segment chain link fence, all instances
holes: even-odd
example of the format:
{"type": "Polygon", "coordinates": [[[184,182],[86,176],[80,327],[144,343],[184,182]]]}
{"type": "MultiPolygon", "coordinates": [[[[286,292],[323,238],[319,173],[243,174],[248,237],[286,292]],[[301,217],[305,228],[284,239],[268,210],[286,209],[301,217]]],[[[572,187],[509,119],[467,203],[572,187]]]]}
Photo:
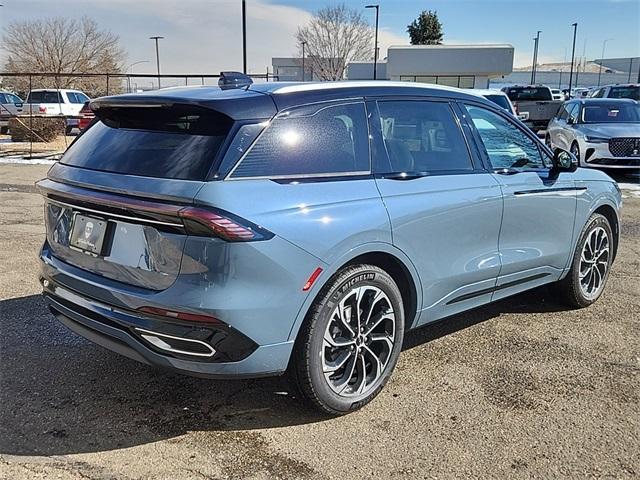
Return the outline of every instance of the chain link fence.
{"type": "MultiPolygon", "coordinates": [[[[86,101],[100,96],[127,93],[138,93],[162,88],[183,86],[218,85],[219,74],[191,74],[173,75],[105,73],[90,73],[80,74],[41,72],[0,72],[0,157],[39,159],[58,159],[79,131],[84,116],[81,111],[86,101]],[[32,92],[38,90],[48,90],[49,92],[32,92]],[[62,92],[58,90],[72,90],[75,92],[62,92]]],[[[247,74],[257,83],[274,81],[278,78],[267,70],[265,73],[247,74]]]]}

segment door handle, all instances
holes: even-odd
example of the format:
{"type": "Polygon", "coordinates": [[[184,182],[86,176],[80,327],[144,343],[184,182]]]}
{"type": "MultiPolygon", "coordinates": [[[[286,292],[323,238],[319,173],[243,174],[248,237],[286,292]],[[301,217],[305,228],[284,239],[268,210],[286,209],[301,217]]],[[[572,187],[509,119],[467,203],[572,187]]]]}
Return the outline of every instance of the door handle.
{"type": "Polygon", "coordinates": [[[424,173],[412,172],[403,172],[402,173],[387,175],[385,175],[382,177],[386,179],[403,181],[418,179],[428,175],[424,173]]]}
{"type": "Polygon", "coordinates": [[[500,169],[495,169],[494,172],[495,174],[506,175],[514,175],[521,172],[519,170],[512,168],[502,168],[500,169]]]}

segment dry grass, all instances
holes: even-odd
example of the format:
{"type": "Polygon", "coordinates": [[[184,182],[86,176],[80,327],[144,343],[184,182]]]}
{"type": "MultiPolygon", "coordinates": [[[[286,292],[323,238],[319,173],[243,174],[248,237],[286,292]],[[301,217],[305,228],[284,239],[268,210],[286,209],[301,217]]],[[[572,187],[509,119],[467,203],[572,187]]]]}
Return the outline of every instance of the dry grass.
{"type": "Polygon", "coordinates": [[[74,140],[75,136],[68,135],[70,136],[61,135],[51,142],[33,142],[32,147],[31,147],[29,142],[11,142],[11,135],[0,135],[0,155],[28,153],[31,152],[41,154],[62,154],[70,144],[74,140]]]}

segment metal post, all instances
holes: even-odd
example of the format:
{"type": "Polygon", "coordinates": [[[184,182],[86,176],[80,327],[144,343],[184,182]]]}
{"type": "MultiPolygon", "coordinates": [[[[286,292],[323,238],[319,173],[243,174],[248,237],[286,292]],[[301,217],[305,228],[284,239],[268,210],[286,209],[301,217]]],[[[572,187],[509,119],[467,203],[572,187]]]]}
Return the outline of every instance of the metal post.
{"type": "Polygon", "coordinates": [[[632,82],[631,81],[631,75],[633,63],[633,57],[630,58],[630,63],[628,77],[628,83],[632,82]]]}
{"type": "Polygon", "coordinates": [[[156,57],[157,69],[158,88],[160,89],[161,87],[160,68],[159,51],[159,47],[158,43],[159,39],[163,39],[165,37],[159,36],[153,36],[148,38],[155,40],[156,57]]]}
{"type": "Polygon", "coordinates": [[[375,33],[374,54],[373,75],[373,79],[376,80],[377,78],[377,69],[378,47],[378,35],[379,13],[379,5],[378,4],[374,5],[368,5],[364,8],[375,8],[376,12],[375,21],[375,33]]]}
{"type": "Polygon", "coordinates": [[[110,78],[109,74],[106,74],[106,95],[109,95],[109,89],[110,81],[109,83],[110,78]]]}
{"type": "Polygon", "coordinates": [[[306,41],[302,41],[301,43],[302,47],[302,80],[304,83],[305,79],[305,47],[307,43],[306,41]]]}
{"type": "Polygon", "coordinates": [[[536,37],[534,39],[534,46],[533,61],[532,66],[531,85],[535,84],[535,80],[537,71],[537,60],[538,52],[539,40],[541,31],[537,31],[536,37]]]}
{"type": "MultiPolygon", "coordinates": [[[[29,159],[32,159],[33,149],[33,110],[32,108],[29,111],[29,130],[30,130],[29,134],[30,146],[29,159]]],[[[32,77],[33,76],[29,75],[29,94],[32,90],[32,77]]],[[[33,105],[34,104],[31,104],[31,108],[33,105]]]]}
{"type": "Polygon", "coordinates": [[[602,69],[602,62],[604,59],[605,50],[606,44],[610,39],[605,39],[603,42],[602,49],[601,60],[600,58],[598,77],[598,81],[597,86],[600,86],[602,69]]]}
{"type": "Polygon", "coordinates": [[[243,53],[243,73],[247,74],[247,63],[246,40],[246,1],[242,0],[242,31],[243,53]]]}
{"type": "Polygon", "coordinates": [[[570,76],[569,81],[569,98],[571,98],[572,81],[573,77],[573,70],[575,54],[575,47],[578,23],[573,23],[572,25],[574,29],[573,36],[573,44],[571,58],[570,76]]]}

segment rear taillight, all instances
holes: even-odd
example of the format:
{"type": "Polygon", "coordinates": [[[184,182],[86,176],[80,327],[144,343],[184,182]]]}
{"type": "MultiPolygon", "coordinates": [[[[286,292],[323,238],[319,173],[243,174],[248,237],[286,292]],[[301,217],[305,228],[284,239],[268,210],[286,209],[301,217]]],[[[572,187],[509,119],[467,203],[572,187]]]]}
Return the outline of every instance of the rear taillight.
{"type": "Polygon", "coordinates": [[[196,207],[187,207],[180,210],[178,214],[183,221],[188,233],[199,235],[213,235],[231,242],[239,242],[267,240],[273,237],[273,233],[246,220],[238,217],[227,212],[222,212],[216,209],[207,209],[196,207]]]}

